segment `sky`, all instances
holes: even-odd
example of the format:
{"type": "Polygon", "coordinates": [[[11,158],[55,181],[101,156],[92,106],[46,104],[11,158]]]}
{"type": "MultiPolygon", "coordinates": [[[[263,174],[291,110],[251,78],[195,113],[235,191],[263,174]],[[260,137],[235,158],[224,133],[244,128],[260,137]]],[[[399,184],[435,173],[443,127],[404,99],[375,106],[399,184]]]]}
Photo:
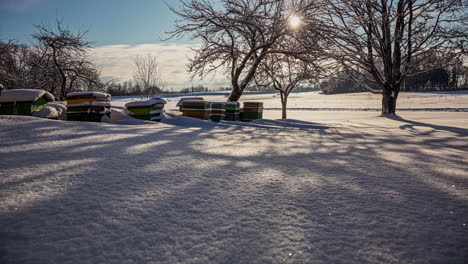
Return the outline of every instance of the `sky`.
{"type": "MultiPolygon", "coordinates": [[[[219,72],[202,80],[197,79],[191,80],[187,67],[188,58],[193,55],[191,48],[196,48],[200,41],[185,39],[172,39],[168,41],[162,41],[166,31],[171,30],[177,17],[171,12],[163,0],[4,0],[0,0],[0,41],[15,40],[21,43],[32,44],[31,34],[35,32],[34,24],[40,24],[53,27],[57,19],[63,19],[63,23],[76,32],[87,30],[86,40],[93,42],[89,57],[101,70],[101,76],[104,81],[112,80],[119,82],[131,80],[133,68],[131,57],[137,55],[144,55],[148,53],[158,56],[163,76],[168,89],[179,90],[183,88],[201,84],[211,89],[230,86],[228,81],[224,74],[219,72]]],[[[168,3],[177,4],[175,0],[167,0],[168,3]]],[[[468,65],[468,56],[463,59],[468,65]]]]}
{"type": "MultiPolygon", "coordinates": [[[[158,56],[167,88],[176,90],[193,85],[201,84],[213,89],[223,86],[229,86],[228,81],[221,73],[201,80],[197,79],[191,81],[186,65],[192,53],[191,49],[199,44],[198,40],[180,39],[174,39],[167,41],[161,41],[166,36],[165,32],[172,29],[174,22],[177,18],[169,9],[163,0],[20,0],[0,0],[0,41],[15,40],[21,43],[32,43],[31,34],[35,32],[34,24],[41,24],[53,28],[57,19],[63,19],[63,23],[75,32],[87,30],[86,39],[93,42],[89,55],[91,60],[100,67],[103,80],[107,81],[111,79],[119,82],[132,79],[132,66],[131,57],[135,55],[144,55],[148,53],[158,56]]],[[[168,0],[171,4],[177,2],[168,0]]]]}

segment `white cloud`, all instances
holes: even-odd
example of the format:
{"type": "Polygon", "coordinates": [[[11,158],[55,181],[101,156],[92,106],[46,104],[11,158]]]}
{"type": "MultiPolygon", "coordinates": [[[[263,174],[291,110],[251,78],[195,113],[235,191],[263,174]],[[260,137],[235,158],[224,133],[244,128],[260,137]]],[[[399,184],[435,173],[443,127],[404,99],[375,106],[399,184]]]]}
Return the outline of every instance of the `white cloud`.
{"type": "Polygon", "coordinates": [[[209,76],[203,80],[194,79],[192,83],[190,79],[190,75],[187,71],[186,65],[188,61],[188,57],[192,56],[193,52],[190,48],[196,48],[198,45],[170,44],[143,44],[141,45],[112,45],[100,46],[90,49],[89,54],[90,58],[95,64],[100,66],[103,79],[108,80],[113,79],[117,82],[132,79],[133,65],[130,57],[137,55],[144,55],[149,53],[158,57],[163,77],[167,84],[167,88],[177,90],[194,85],[200,84],[208,87],[212,90],[222,86],[229,86],[229,82],[223,73],[219,73],[214,76],[209,76]]]}

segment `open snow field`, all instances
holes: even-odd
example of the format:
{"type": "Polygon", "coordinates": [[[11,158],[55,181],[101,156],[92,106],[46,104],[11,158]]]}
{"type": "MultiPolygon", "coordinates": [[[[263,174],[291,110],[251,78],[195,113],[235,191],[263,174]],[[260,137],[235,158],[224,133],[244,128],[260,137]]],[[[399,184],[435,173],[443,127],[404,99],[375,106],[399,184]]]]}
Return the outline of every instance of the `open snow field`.
{"type": "MultiPolygon", "coordinates": [[[[468,109],[468,93],[450,94],[439,93],[401,94],[399,108],[417,108],[425,111],[401,111],[398,119],[381,118],[376,111],[353,111],[354,108],[379,108],[380,100],[377,95],[363,94],[325,96],[312,93],[291,94],[290,107],[301,109],[289,112],[289,120],[280,120],[279,99],[271,94],[247,96],[243,99],[265,101],[265,119],[249,123],[223,122],[219,124],[182,117],[169,118],[160,123],[120,120],[121,124],[69,122],[26,117],[0,116],[0,263],[468,263],[468,112],[432,111],[437,108],[468,109]],[[344,111],[313,111],[313,108],[342,108],[344,111]]],[[[112,101],[116,108],[114,120],[123,119],[118,110],[128,99],[112,101]]],[[[173,114],[178,98],[170,98],[168,108],[173,114]]],[[[222,96],[205,98],[220,101],[222,96]]]]}
{"type": "MultiPolygon", "coordinates": [[[[380,111],[381,107],[381,95],[369,93],[359,93],[335,95],[324,95],[317,92],[302,92],[290,94],[288,101],[288,109],[293,110],[338,110],[342,111],[349,110],[369,110],[380,111]]],[[[459,110],[468,111],[468,90],[462,90],[460,91],[452,91],[446,92],[442,91],[436,92],[406,92],[400,93],[397,104],[398,110],[416,110],[420,111],[425,110],[459,110]]],[[[279,94],[269,94],[247,94],[242,96],[240,102],[247,101],[262,101],[266,110],[281,110],[281,106],[279,94]]],[[[227,96],[220,95],[216,96],[211,95],[209,96],[203,96],[205,100],[212,101],[226,101],[227,96]]],[[[175,109],[176,104],[180,98],[175,97],[173,98],[166,98],[169,102],[166,108],[175,109]]],[[[112,104],[122,106],[127,102],[135,99],[133,98],[113,100],[112,104]]],[[[280,118],[280,115],[273,118],[280,118]]]]}

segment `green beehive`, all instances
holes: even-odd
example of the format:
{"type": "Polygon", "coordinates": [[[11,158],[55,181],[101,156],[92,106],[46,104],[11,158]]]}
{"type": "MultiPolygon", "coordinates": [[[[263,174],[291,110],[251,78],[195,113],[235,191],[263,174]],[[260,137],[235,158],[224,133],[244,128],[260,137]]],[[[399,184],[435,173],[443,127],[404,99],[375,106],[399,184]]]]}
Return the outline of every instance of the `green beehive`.
{"type": "Polygon", "coordinates": [[[16,89],[12,90],[2,90],[0,96],[0,115],[30,115],[34,112],[39,111],[46,107],[48,102],[54,101],[53,95],[43,90],[27,89],[16,89]]]}
{"type": "Polygon", "coordinates": [[[67,98],[67,120],[72,121],[100,122],[103,116],[105,115],[109,117],[111,112],[110,108],[111,106],[110,102],[111,98],[110,94],[98,92],[76,92],[74,93],[70,93],[66,96],[67,98]]]}
{"type": "Polygon", "coordinates": [[[70,121],[74,121],[93,122],[100,122],[103,116],[105,115],[109,116],[110,112],[103,110],[96,112],[77,112],[69,111],[69,109],[67,109],[67,120],[70,121]]]}
{"type": "Polygon", "coordinates": [[[211,115],[210,119],[215,122],[218,122],[225,119],[225,102],[212,102],[211,105],[211,115]]]}
{"type": "Polygon", "coordinates": [[[241,120],[247,122],[258,119],[262,119],[263,117],[263,102],[244,102],[244,107],[241,114],[241,120]]]}
{"type": "Polygon", "coordinates": [[[147,100],[130,102],[125,105],[129,113],[133,118],[145,120],[155,121],[159,122],[161,120],[163,111],[164,111],[164,105],[168,102],[162,98],[156,97],[158,98],[152,98],[147,100]]]}
{"type": "Polygon", "coordinates": [[[225,120],[228,121],[239,121],[240,119],[240,104],[237,102],[226,102],[225,105],[225,120]]]}

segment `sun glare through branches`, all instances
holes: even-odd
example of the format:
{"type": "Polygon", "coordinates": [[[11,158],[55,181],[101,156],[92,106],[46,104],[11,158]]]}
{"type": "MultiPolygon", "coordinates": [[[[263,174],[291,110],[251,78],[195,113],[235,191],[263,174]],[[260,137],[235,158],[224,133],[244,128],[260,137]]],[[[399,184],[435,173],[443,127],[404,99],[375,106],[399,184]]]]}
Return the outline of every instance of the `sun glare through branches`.
{"type": "Polygon", "coordinates": [[[298,28],[300,26],[301,22],[301,18],[298,16],[293,14],[289,17],[288,22],[291,28],[294,29],[298,28]]]}

